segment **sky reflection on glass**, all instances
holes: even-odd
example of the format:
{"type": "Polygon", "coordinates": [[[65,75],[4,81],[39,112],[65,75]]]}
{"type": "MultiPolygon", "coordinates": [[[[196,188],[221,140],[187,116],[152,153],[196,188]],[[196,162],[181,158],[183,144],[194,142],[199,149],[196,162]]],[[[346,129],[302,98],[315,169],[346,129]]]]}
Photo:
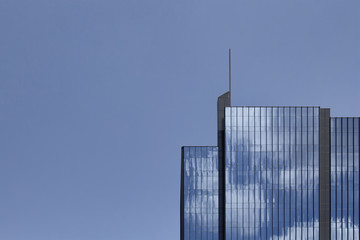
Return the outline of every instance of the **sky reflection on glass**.
{"type": "MultiPolygon", "coordinates": [[[[225,113],[225,202],[226,240],[251,239],[281,240],[290,239],[319,239],[319,107],[227,107],[225,113]]],[[[359,217],[360,213],[359,200],[359,180],[360,118],[331,118],[331,222],[331,239],[359,240],[359,217]]],[[[219,216],[218,165],[218,147],[184,147],[184,235],[186,240],[218,239],[219,216]]]]}
{"type": "Polygon", "coordinates": [[[226,198],[226,240],[243,239],[316,239],[319,234],[319,177],[318,173],[319,169],[318,139],[319,129],[319,107],[228,107],[225,114],[226,136],[225,170],[226,198]]]}
{"type": "Polygon", "coordinates": [[[218,240],[218,155],[218,151],[217,147],[184,147],[184,219],[184,235],[185,239],[198,240],[206,239],[207,240],[218,240]]]}
{"type": "Polygon", "coordinates": [[[332,118],[331,121],[331,235],[332,239],[359,239],[359,118],[332,118]]]}

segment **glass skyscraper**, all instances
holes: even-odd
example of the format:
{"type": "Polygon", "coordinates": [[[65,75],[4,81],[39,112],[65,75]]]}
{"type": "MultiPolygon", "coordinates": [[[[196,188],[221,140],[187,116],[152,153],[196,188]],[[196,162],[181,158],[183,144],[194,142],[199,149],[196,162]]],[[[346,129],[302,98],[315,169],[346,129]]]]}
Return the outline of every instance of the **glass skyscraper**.
{"type": "Polygon", "coordinates": [[[180,208],[181,230],[181,240],[292,239],[296,240],[305,239],[359,239],[359,133],[360,123],[359,118],[330,118],[330,109],[317,107],[276,107],[272,106],[256,107],[236,107],[230,105],[230,93],[228,92],[218,98],[218,145],[213,147],[190,146],[182,147],[181,176],[181,204],[180,208]]]}

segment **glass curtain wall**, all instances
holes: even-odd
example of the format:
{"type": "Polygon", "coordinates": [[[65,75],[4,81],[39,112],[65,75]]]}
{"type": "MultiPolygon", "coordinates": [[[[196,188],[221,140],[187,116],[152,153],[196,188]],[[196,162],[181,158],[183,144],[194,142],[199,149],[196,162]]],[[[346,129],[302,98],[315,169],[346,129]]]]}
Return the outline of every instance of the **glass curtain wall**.
{"type": "Polygon", "coordinates": [[[334,239],[340,240],[347,239],[345,240],[359,239],[359,118],[331,118],[331,238],[334,239]]]}
{"type": "Polygon", "coordinates": [[[319,107],[227,107],[225,113],[225,126],[226,130],[225,143],[225,173],[226,240],[251,239],[319,239],[319,107]]]}
{"type": "Polygon", "coordinates": [[[218,167],[218,147],[183,147],[183,169],[184,173],[182,178],[184,189],[184,240],[218,240],[218,167]]]}

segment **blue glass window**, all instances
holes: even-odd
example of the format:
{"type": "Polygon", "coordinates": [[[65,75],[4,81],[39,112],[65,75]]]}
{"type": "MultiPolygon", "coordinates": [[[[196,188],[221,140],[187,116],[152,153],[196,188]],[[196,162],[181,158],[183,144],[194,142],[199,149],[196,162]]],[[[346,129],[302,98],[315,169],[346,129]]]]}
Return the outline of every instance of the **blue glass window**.
{"type": "Polygon", "coordinates": [[[345,239],[359,239],[359,156],[359,118],[332,118],[330,122],[331,124],[331,238],[340,240],[345,239]]]}
{"type": "Polygon", "coordinates": [[[184,239],[189,240],[218,240],[218,221],[219,216],[218,209],[218,147],[183,147],[183,175],[182,179],[183,187],[184,210],[183,219],[183,227],[184,239]]]}
{"type": "Polygon", "coordinates": [[[319,224],[319,148],[319,107],[227,107],[225,113],[225,122],[227,122],[225,133],[225,158],[230,164],[225,164],[225,179],[232,179],[226,187],[226,216],[226,235],[226,240],[245,239],[296,239],[317,239],[319,224]],[[238,177],[233,177],[235,172],[238,177]],[[236,115],[237,120],[233,120],[236,115]]]}

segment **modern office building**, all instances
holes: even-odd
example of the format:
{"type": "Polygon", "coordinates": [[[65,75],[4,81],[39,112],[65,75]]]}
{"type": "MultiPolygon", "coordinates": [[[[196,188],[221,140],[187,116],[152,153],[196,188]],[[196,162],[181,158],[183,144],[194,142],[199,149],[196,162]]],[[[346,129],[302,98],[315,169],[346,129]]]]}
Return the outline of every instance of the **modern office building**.
{"type": "Polygon", "coordinates": [[[346,240],[359,239],[359,152],[360,118],[330,117],[330,109],[318,107],[277,107],[273,106],[243,107],[231,106],[230,91],[218,98],[218,139],[217,146],[182,146],[181,171],[181,204],[180,208],[181,230],[181,240],[295,239],[316,239],[327,240],[331,239],[346,240]]]}

